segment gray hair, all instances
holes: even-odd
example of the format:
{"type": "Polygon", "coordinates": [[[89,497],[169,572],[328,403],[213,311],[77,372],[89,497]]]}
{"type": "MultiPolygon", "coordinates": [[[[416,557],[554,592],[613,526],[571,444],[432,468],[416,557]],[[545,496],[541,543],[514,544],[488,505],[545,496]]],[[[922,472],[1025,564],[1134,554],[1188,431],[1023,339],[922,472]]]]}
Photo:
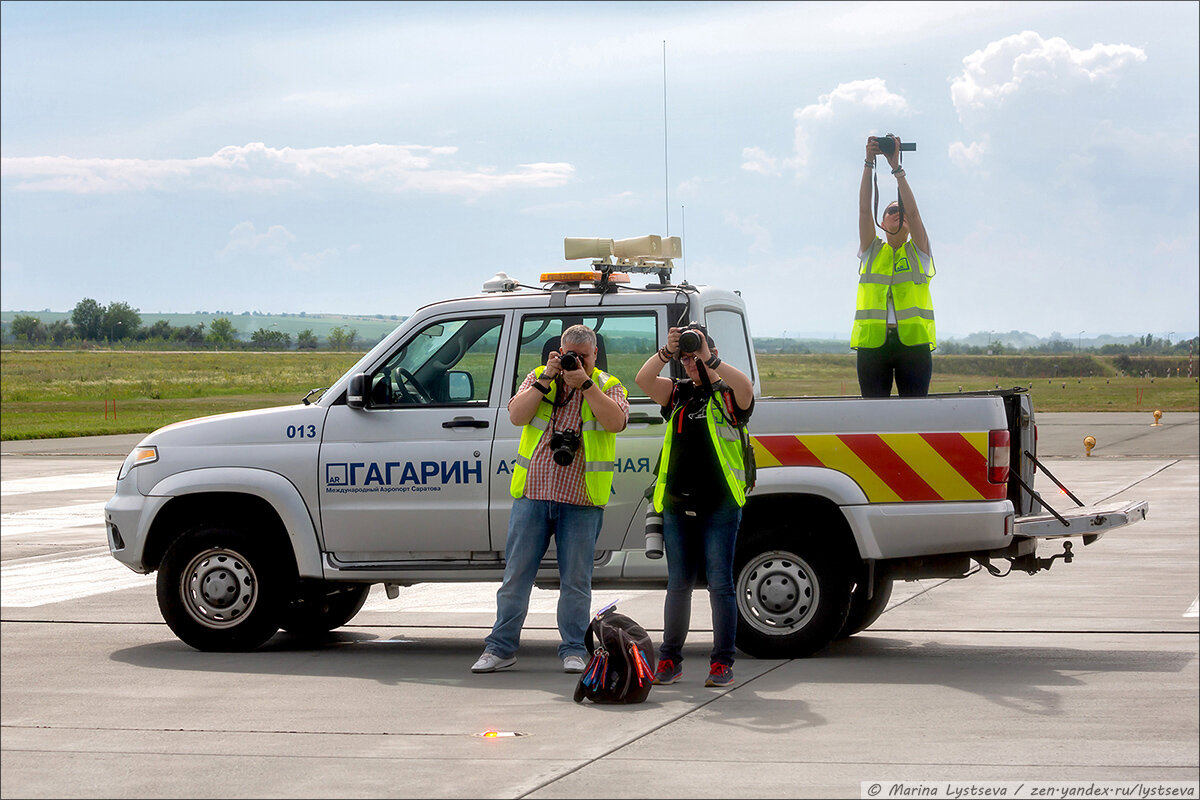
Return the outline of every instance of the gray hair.
{"type": "Polygon", "coordinates": [[[582,344],[593,349],[597,347],[597,342],[596,335],[593,330],[586,326],[581,324],[577,324],[569,327],[562,332],[560,339],[561,345],[566,345],[568,342],[576,344],[582,344]]]}

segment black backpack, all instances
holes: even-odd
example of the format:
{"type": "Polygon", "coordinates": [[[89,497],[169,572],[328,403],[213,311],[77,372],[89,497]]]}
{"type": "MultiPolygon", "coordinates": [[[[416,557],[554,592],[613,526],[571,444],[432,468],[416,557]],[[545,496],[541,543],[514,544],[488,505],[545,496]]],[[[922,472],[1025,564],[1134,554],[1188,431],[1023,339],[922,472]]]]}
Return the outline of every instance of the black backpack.
{"type": "Polygon", "coordinates": [[[592,620],[586,633],[585,642],[591,658],[580,678],[574,694],[574,701],[581,704],[586,698],[597,703],[627,704],[644,702],[653,683],[656,661],[654,646],[647,632],[629,617],[615,612],[615,602],[599,612],[592,620]]]}

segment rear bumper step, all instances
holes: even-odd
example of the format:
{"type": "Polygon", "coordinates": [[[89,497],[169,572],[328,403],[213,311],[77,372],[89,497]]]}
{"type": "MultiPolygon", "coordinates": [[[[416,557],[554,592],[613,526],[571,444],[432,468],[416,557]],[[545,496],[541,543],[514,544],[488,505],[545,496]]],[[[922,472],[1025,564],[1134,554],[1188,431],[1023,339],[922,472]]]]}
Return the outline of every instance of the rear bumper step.
{"type": "Polygon", "coordinates": [[[1098,536],[1111,529],[1144,520],[1147,516],[1149,504],[1143,500],[1129,501],[1115,501],[1089,506],[1081,506],[1062,513],[1060,519],[1051,514],[1039,515],[1018,518],[1014,524],[1014,536],[1049,538],[1082,535],[1098,536]]]}

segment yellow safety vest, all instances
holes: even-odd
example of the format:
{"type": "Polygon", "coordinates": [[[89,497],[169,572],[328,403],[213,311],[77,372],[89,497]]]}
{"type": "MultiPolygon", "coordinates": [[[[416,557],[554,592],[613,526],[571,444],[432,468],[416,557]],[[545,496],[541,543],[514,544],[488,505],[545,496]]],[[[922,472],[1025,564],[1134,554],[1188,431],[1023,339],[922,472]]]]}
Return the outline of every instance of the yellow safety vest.
{"type": "Polygon", "coordinates": [[[935,273],[931,258],[928,273],[910,239],[898,250],[877,238],[871,247],[876,248],[874,258],[861,268],[857,294],[857,306],[850,344],[852,348],[873,348],[882,346],[886,339],[888,290],[891,290],[900,342],[907,345],[927,344],[932,351],[936,346],[935,323],[929,281],[935,273]]]}
{"type": "MultiPolygon", "coordinates": [[[[710,397],[705,409],[707,427],[724,477],[734,499],[740,507],[745,505],[746,499],[745,491],[746,477],[741,437],[737,427],[728,421],[728,413],[718,405],[715,394],[710,397]]],[[[663,509],[663,502],[666,492],[666,477],[670,462],[670,457],[676,418],[684,409],[684,405],[679,405],[673,413],[666,429],[653,500],[654,509],[660,513],[663,509]]]]}
{"type": "MultiPolygon", "coordinates": [[[[609,500],[613,479],[616,444],[616,434],[607,431],[597,420],[585,399],[581,405],[581,446],[584,463],[584,480],[588,498],[593,505],[603,507],[609,500]]],[[[510,486],[510,495],[515,498],[523,497],[531,459],[542,437],[550,428],[558,382],[552,382],[544,403],[540,402],[533,419],[523,428],[510,486]]],[[[590,378],[606,393],[615,386],[622,385],[616,377],[594,368],[590,378]]],[[[535,378],[540,376],[545,367],[541,365],[534,370],[535,378]]]]}

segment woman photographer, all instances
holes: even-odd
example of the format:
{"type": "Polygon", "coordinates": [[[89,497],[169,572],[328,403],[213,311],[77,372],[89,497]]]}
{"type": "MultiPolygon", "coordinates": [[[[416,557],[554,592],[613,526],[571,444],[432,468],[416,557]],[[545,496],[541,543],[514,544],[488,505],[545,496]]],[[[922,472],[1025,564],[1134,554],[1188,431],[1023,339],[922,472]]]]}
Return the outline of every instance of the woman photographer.
{"type": "Polygon", "coordinates": [[[691,595],[701,568],[705,569],[713,621],[713,642],[707,686],[720,687],[732,685],[737,615],[733,579],[734,546],[745,499],[746,482],[740,428],[745,425],[753,409],[753,382],[741,371],[720,359],[714,343],[701,326],[670,329],[667,344],[647,360],[634,380],[661,407],[668,422],[652,502],[663,515],[663,536],[668,566],[668,585],[664,608],[665,627],[654,684],[664,685],[676,682],[682,675],[682,648],[690,627],[691,595]],[[678,356],[689,378],[680,380],[660,376],[661,369],[678,356]]]}
{"type": "Polygon", "coordinates": [[[890,135],[886,137],[868,137],[859,197],[860,260],[856,310],[850,345],[857,350],[857,369],[862,397],[888,397],[894,380],[900,397],[922,397],[928,394],[932,370],[931,352],[936,346],[934,319],[929,283],[935,272],[929,239],[904,169],[900,164],[901,141],[890,135]],[[899,199],[887,206],[880,224],[887,241],[876,236],[872,205],[872,179],[877,156],[884,155],[897,181],[899,199]]]}

